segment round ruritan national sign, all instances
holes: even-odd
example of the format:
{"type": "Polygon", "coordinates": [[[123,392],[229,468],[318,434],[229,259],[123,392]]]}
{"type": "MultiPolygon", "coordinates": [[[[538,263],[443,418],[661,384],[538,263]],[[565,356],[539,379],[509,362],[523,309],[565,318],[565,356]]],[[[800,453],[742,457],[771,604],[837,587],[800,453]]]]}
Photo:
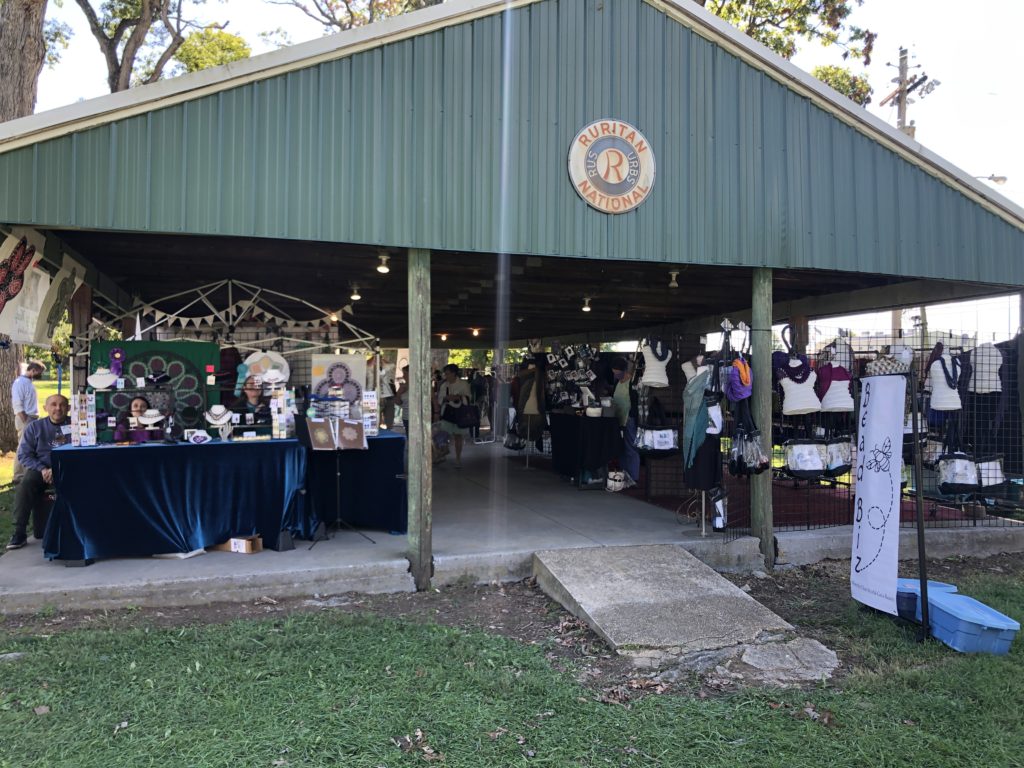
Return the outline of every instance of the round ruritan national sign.
{"type": "Polygon", "coordinates": [[[576,135],[569,150],[568,165],[569,175],[578,194],[593,208],[609,214],[621,214],[635,209],[650,195],[655,179],[655,159],[649,143],[640,131],[628,123],[614,119],[601,119],[588,124],[576,135]]]}

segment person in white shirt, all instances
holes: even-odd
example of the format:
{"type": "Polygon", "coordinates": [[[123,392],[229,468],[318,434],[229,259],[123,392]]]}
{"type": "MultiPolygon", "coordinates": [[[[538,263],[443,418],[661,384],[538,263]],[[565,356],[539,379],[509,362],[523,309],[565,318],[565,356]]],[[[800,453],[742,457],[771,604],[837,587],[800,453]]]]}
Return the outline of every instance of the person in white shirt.
{"type": "MultiPolygon", "coordinates": [[[[39,378],[45,370],[45,366],[36,361],[31,361],[26,367],[25,373],[17,377],[12,385],[12,408],[19,447],[26,426],[38,418],[38,404],[37,395],[33,381],[39,378]]],[[[18,484],[24,476],[25,470],[15,456],[12,482],[18,484]]]]}

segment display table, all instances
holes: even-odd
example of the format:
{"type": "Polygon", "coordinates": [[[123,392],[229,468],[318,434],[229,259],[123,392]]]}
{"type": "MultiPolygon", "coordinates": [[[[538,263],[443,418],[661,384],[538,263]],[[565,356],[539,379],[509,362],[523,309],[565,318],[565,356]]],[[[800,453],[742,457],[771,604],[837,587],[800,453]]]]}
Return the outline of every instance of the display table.
{"type": "Polygon", "coordinates": [[[579,479],[583,470],[596,471],[604,468],[609,461],[621,454],[623,444],[620,425],[615,417],[591,417],[552,412],[549,416],[551,440],[552,467],[557,473],[579,479]]]}
{"type": "Polygon", "coordinates": [[[306,514],[303,493],[306,470],[306,450],[296,439],[229,443],[217,441],[201,445],[155,443],[133,446],[59,447],[52,452],[56,497],[43,542],[45,556],[50,559],[85,561],[101,558],[149,556],[155,554],[188,552],[221,543],[233,536],[261,534],[264,548],[278,549],[281,530],[308,539],[312,534],[312,522],[306,514]]]}
{"type": "Polygon", "coordinates": [[[405,464],[405,436],[382,429],[377,436],[367,438],[368,450],[324,451],[309,451],[308,487],[312,514],[317,521],[330,525],[343,522],[351,526],[405,534],[407,527],[405,464]],[[340,505],[337,490],[339,484],[337,474],[340,470],[340,505]]]}

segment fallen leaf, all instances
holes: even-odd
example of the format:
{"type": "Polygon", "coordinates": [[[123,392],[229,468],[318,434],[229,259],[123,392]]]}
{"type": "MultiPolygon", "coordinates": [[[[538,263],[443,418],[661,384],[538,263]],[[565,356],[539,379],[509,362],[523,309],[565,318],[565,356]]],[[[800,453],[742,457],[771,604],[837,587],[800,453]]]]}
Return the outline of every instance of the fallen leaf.
{"type": "Polygon", "coordinates": [[[33,710],[36,715],[42,715],[49,714],[51,710],[49,706],[41,705],[34,708],[33,710]]]}
{"type": "Polygon", "coordinates": [[[254,605],[277,605],[278,601],[274,599],[267,596],[261,596],[254,601],[254,605]]]}
{"type": "Polygon", "coordinates": [[[488,733],[489,738],[493,741],[495,741],[503,735],[507,733],[508,729],[500,727],[493,731],[488,733]]]}
{"type": "Polygon", "coordinates": [[[910,726],[915,726],[917,725],[915,721],[909,719],[905,719],[901,722],[905,725],[910,726]]]}
{"type": "Polygon", "coordinates": [[[113,735],[116,736],[119,731],[127,729],[129,724],[128,721],[123,721],[114,726],[113,735]]]}
{"type": "Polygon", "coordinates": [[[535,751],[531,750],[525,750],[524,755],[529,758],[535,757],[535,751]]]}
{"type": "Polygon", "coordinates": [[[517,735],[516,740],[519,745],[525,745],[526,741],[525,737],[521,735],[517,735]]]}

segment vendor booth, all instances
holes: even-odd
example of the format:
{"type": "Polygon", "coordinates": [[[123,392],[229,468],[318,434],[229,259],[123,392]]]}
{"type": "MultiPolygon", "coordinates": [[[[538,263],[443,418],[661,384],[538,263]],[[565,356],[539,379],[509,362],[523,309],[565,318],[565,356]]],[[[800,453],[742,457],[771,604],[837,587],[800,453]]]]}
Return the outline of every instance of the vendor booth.
{"type": "MultiPolygon", "coordinates": [[[[404,532],[415,585],[429,587],[433,560],[433,482],[449,482],[450,499],[477,492],[484,514],[491,496],[449,463],[434,473],[436,433],[507,463],[549,444],[553,473],[589,486],[676,500],[695,489],[708,510],[743,507],[769,567],[774,561],[773,498],[790,494],[774,470],[786,462],[788,485],[818,483],[794,475],[815,459],[845,459],[848,410],[865,362],[899,356],[895,340],[841,362],[838,347],[826,356],[806,332],[808,319],[1015,293],[1024,288],[1024,210],[687,0],[528,0],[512,3],[452,2],[258,57],[0,125],[0,234],[8,244],[32,242],[33,323],[27,297],[0,310],[0,330],[37,340],[65,304],[72,318],[72,447],[55,450],[57,500],[46,544],[48,557],[86,559],[120,553],[186,552],[228,536],[316,536],[319,523],[404,532]],[[450,349],[494,349],[493,364],[516,366],[494,389],[517,414],[509,450],[473,444],[473,423],[446,420],[433,382],[450,349]],[[384,393],[379,351],[408,348],[404,438],[380,429],[384,393]],[[790,351],[776,343],[772,326],[788,322],[798,333],[790,351]],[[601,346],[626,340],[644,344],[618,356],[601,346]],[[731,344],[708,348],[706,336],[732,330],[731,344]],[[614,379],[609,358],[622,356],[626,366],[614,379]]],[[[1019,416],[987,378],[964,393],[960,437],[981,459],[1000,450],[982,439],[997,410],[1000,434],[1019,429],[1019,416]]],[[[939,353],[931,402],[951,402],[939,353]]],[[[996,359],[978,338],[945,352],[996,359]]],[[[928,363],[935,341],[924,333],[914,344],[913,359],[928,363]]]]}

